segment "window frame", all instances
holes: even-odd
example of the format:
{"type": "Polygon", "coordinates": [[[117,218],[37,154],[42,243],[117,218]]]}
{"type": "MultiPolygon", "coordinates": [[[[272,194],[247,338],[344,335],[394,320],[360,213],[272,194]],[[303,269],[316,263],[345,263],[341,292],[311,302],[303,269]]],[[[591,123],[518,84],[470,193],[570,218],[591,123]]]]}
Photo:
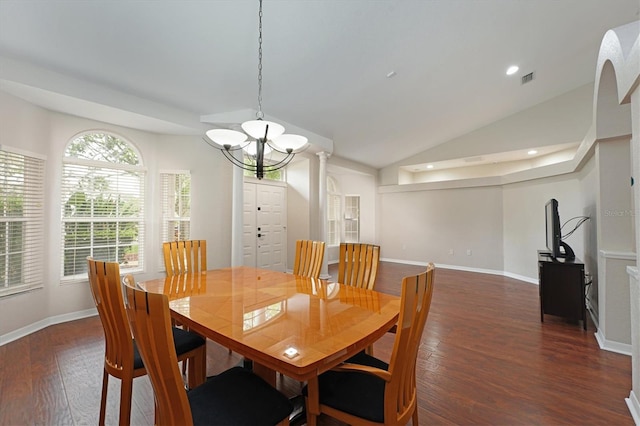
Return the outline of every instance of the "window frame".
{"type": "Polygon", "coordinates": [[[344,233],[344,237],[343,241],[347,243],[360,243],[360,203],[361,199],[360,195],[356,194],[344,194],[344,223],[343,227],[344,233]],[[349,217],[348,210],[354,208],[348,204],[348,199],[352,199],[357,200],[357,207],[355,217],[349,217]],[[350,238],[349,234],[355,233],[356,235],[355,239],[350,238]],[[353,228],[349,230],[347,229],[349,225],[356,228],[354,232],[353,228]]]}
{"type": "Polygon", "coordinates": [[[327,246],[339,246],[342,239],[342,198],[338,188],[337,181],[331,176],[327,176],[327,207],[326,230],[327,246]]]}
{"type": "MultiPolygon", "coordinates": [[[[97,129],[81,132],[69,139],[62,154],[61,198],[60,204],[61,220],[61,238],[60,277],[61,283],[70,283],[87,280],[86,272],[79,271],[78,264],[85,259],[75,259],[74,264],[75,274],[65,275],[65,255],[68,250],[80,251],[78,247],[66,247],[66,226],[70,223],[80,224],[88,222],[90,231],[89,243],[85,248],[91,256],[98,257],[95,250],[115,250],[117,256],[121,254],[120,250],[126,250],[126,245],[120,239],[120,228],[117,224],[132,222],[136,224],[136,233],[135,244],[131,244],[130,248],[136,247],[136,265],[124,268],[126,273],[142,272],[145,268],[144,255],[145,231],[145,207],[147,170],[144,166],[140,152],[135,145],[127,138],[108,130],[97,129]],[[88,216],[69,216],[64,212],[72,195],[73,185],[68,177],[70,173],[74,173],[84,169],[104,179],[111,178],[110,173],[120,177],[121,173],[133,173],[135,184],[131,187],[124,185],[100,194],[118,195],[115,210],[119,209],[122,194],[128,194],[136,202],[137,210],[136,215],[101,215],[95,213],[103,213],[98,209],[94,209],[92,202],[88,216]],[[68,156],[67,152],[71,145],[81,138],[91,135],[109,135],[119,140],[136,156],[137,164],[99,160],[68,156]],[[109,224],[116,224],[116,237],[114,241],[110,240],[102,244],[96,243],[96,225],[109,227],[109,224]]],[[[117,261],[118,257],[100,260],[117,261]]],[[[79,179],[85,178],[78,173],[79,179]]]]}
{"type": "Polygon", "coordinates": [[[44,156],[4,145],[0,145],[0,156],[6,164],[11,162],[22,163],[24,168],[21,176],[22,180],[31,182],[29,186],[22,185],[18,187],[9,183],[8,169],[4,166],[0,173],[0,190],[5,190],[8,195],[16,187],[23,197],[21,206],[22,214],[18,216],[7,214],[6,203],[2,203],[5,207],[1,208],[2,214],[0,223],[5,223],[5,243],[0,252],[0,257],[5,258],[1,262],[4,271],[0,275],[0,298],[27,292],[44,287],[44,220],[46,157],[44,156]],[[19,260],[20,280],[11,284],[12,275],[10,271],[13,257],[18,253],[10,251],[12,246],[9,235],[10,223],[19,223],[25,224],[21,227],[21,246],[19,260]]]}
{"type": "MultiPolygon", "coordinates": [[[[160,239],[161,243],[173,241],[187,240],[191,240],[191,205],[192,195],[191,186],[192,182],[190,170],[162,170],[159,172],[160,186],[161,208],[160,239]],[[188,208],[189,216],[184,216],[179,214],[170,216],[169,212],[176,213],[174,208],[171,207],[170,198],[181,205],[180,211],[184,211],[182,195],[169,190],[171,186],[170,179],[180,179],[184,177],[188,178],[189,182],[188,203],[188,208]],[[179,228],[179,236],[170,237],[169,222],[176,222],[180,223],[179,228]],[[188,224],[187,231],[182,234],[183,222],[188,224]]],[[[162,246],[160,250],[160,270],[164,271],[164,260],[162,246]]]]}

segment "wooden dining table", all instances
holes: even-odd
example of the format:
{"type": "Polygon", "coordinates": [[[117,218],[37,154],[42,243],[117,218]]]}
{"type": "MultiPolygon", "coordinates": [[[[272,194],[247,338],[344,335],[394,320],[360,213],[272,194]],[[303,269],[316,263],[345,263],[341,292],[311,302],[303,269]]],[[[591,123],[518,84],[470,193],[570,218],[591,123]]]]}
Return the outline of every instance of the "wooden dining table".
{"type": "Polygon", "coordinates": [[[371,345],[388,331],[397,322],[400,306],[399,297],[361,288],[274,271],[241,266],[180,275],[137,283],[147,291],[168,294],[172,317],[181,324],[253,361],[253,371],[275,386],[277,371],[298,381],[308,381],[310,406],[315,413],[317,406],[317,376],[330,369],[371,345]]]}

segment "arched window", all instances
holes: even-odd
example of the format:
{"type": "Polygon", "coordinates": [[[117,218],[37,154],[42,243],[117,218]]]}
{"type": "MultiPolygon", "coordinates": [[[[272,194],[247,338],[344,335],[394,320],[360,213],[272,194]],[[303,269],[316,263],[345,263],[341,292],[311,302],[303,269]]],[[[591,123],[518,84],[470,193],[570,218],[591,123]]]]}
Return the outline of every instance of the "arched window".
{"type": "Polygon", "coordinates": [[[139,154],[129,142],[112,134],[101,132],[93,132],[79,135],[69,143],[64,153],[61,190],[62,208],[62,279],[86,279],[87,264],[86,257],[91,256],[98,260],[117,261],[128,272],[143,270],[144,204],[144,183],[145,173],[139,154]]]}

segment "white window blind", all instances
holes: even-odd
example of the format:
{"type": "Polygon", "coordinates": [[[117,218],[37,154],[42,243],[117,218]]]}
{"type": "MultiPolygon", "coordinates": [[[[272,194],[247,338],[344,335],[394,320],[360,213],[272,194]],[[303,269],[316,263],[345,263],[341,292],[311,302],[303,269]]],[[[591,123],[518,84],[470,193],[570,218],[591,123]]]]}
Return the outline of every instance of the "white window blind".
{"type": "Polygon", "coordinates": [[[345,195],[345,219],[344,223],[345,231],[345,242],[350,243],[358,243],[360,236],[359,231],[360,229],[359,224],[360,214],[359,216],[360,208],[360,195],[345,195]]]}
{"type": "Polygon", "coordinates": [[[121,269],[131,272],[143,270],[144,210],[144,184],[145,172],[140,162],[138,154],[128,142],[116,136],[105,133],[89,133],[78,137],[68,144],[63,161],[62,197],[62,279],[86,279],[86,257],[91,256],[99,260],[120,262],[121,269]]]}
{"type": "Polygon", "coordinates": [[[0,145],[0,206],[2,213],[0,220],[0,297],[43,287],[44,213],[44,160],[10,150],[0,145]]]}
{"type": "Polygon", "coordinates": [[[190,219],[191,197],[191,177],[189,171],[176,171],[174,172],[161,172],[162,223],[161,232],[161,241],[164,242],[190,239],[190,219]]]}
{"type": "Polygon", "coordinates": [[[332,177],[328,176],[327,181],[327,245],[339,245],[341,238],[341,197],[338,191],[337,185],[335,181],[332,177]]]}

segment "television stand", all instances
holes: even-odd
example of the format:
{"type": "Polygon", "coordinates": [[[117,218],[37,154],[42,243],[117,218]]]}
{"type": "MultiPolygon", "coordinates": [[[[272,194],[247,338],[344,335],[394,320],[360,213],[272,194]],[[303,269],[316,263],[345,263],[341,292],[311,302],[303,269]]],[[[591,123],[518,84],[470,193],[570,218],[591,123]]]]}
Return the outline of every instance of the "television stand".
{"type": "Polygon", "coordinates": [[[585,281],[584,264],[577,258],[572,259],[559,257],[555,258],[551,257],[548,252],[538,250],[539,287],[541,322],[544,322],[544,314],[553,315],[576,321],[582,321],[584,330],[587,330],[585,291],[585,281]]]}

